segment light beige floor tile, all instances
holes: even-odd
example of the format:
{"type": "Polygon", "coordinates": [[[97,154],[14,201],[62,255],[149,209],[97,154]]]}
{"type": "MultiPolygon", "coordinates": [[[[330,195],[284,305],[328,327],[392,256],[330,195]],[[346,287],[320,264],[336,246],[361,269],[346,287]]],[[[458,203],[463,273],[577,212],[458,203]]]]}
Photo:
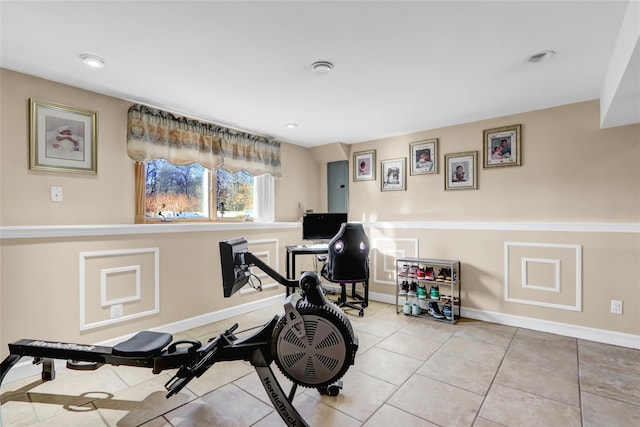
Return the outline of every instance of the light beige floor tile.
{"type": "MultiPolygon", "coordinates": [[[[253,396],[259,399],[268,405],[272,405],[271,401],[257,373],[253,367],[251,372],[232,383],[241,388],[253,396]]],[[[292,382],[284,376],[284,375],[273,362],[270,367],[278,382],[287,396],[289,395],[292,388],[292,382]]],[[[310,389],[300,386],[296,389],[296,395],[299,395],[310,389]]]]}
{"type": "Polygon", "coordinates": [[[481,322],[465,322],[460,324],[455,334],[456,337],[465,338],[486,342],[506,348],[511,342],[518,328],[498,324],[481,322]]]}
{"type": "Polygon", "coordinates": [[[313,398],[318,399],[324,403],[362,422],[369,418],[380,406],[382,406],[397,389],[396,386],[360,372],[354,369],[350,369],[343,379],[344,383],[344,387],[338,396],[332,396],[320,395],[314,390],[309,390],[305,394],[313,398]]]}
{"type": "Polygon", "coordinates": [[[47,419],[39,423],[35,424],[35,427],[106,427],[109,425],[102,417],[93,405],[89,404],[82,408],[77,408],[72,411],[68,411],[47,419]]]}
{"type": "Polygon", "coordinates": [[[374,320],[369,320],[371,316],[369,318],[365,313],[365,317],[355,319],[352,317],[349,318],[356,333],[363,332],[382,337],[386,337],[392,334],[406,324],[406,322],[399,319],[389,318],[379,318],[374,320]]]}
{"type": "Polygon", "coordinates": [[[437,425],[404,411],[389,405],[384,405],[368,420],[362,426],[371,427],[387,427],[391,426],[414,427],[437,427],[437,425]]]}
{"type": "Polygon", "coordinates": [[[0,413],[1,417],[0,426],[9,427],[26,427],[35,425],[39,420],[33,406],[29,402],[25,394],[24,396],[26,400],[15,401],[11,400],[2,402],[2,406],[0,408],[0,413]]]}
{"type": "Polygon", "coordinates": [[[514,339],[507,353],[507,358],[514,361],[531,364],[537,364],[553,371],[559,371],[572,374],[577,376],[578,370],[578,363],[577,348],[568,348],[564,346],[558,347],[552,344],[534,340],[522,339],[514,339]]]}
{"type": "Polygon", "coordinates": [[[431,378],[484,396],[487,392],[497,372],[497,367],[467,359],[460,355],[439,351],[418,369],[417,373],[431,378]]]}
{"type": "Polygon", "coordinates": [[[633,404],[640,405],[640,350],[626,348],[580,340],[579,345],[579,358],[581,387],[583,391],[633,404]]]}
{"type": "Polygon", "coordinates": [[[577,343],[577,339],[571,337],[550,333],[523,328],[519,328],[515,334],[515,338],[520,339],[528,339],[539,342],[547,343],[557,348],[564,347],[570,349],[574,349],[577,343]]]}
{"type": "Polygon", "coordinates": [[[627,348],[581,340],[579,342],[579,358],[581,366],[586,366],[595,367],[632,375],[640,375],[640,350],[627,348]]]}
{"type": "Polygon", "coordinates": [[[100,399],[92,401],[109,425],[121,427],[137,426],[189,402],[198,397],[186,388],[179,393],[168,399],[166,398],[167,392],[163,385],[169,380],[169,376],[161,374],[150,380],[117,393],[111,398],[100,399]]]}
{"type": "MultiPolygon", "coordinates": [[[[457,330],[456,325],[453,326],[443,322],[437,322],[432,320],[413,317],[408,317],[413,320],[398,331],[406,334],[418,336],[437,342],[446,342],[457,330]]],[[[402,313],[398,316],[404,316],[402,313]]]]}
{"type": "MultiPolygon", "coordinates": [[[[361,422],[325,404],[318,400],[303,394],[295,398],[293,403],[295,408],[309,426],[337,427],[357,427],[361,425],[361,422]]],[[[273,412],[251,427],[280,427],[284,425],[284,422],[274,410],[273,412]]]]}
{"type": "Polygon", "coordinates": [[[483,397],[476,394],[417,374],[409,379],[389,400],[389,404],[441,426],[453,426],[458,427],[471,426],[480,407],[483,397]]]}
{"type": "Polygon", "coordinates": [[[580,384],[581,390],[587,392],[605,397],[630,403],[640,406],[640,375],[636,375],[629,373],[622,373],[617,370],[606,367],[581,364],[580,371],[580,384]]]}
{"type": "Polygon", "coordinates": [[[438,351],[452,356],[453,357],[458,356],[482,364],[497,368],[500,364],[506,352],[505,348],[484,342],[454,336],[444,343],[438,351]]]}
{"type": "Polygon", "coordinates": [[[356,334],[358,338],[358,346],[357,355],[362,354],[382,341],[385,338],[379,336],[360,331],[357,331],[356,334]]]}
{"type": "Polygon", "coordinates": [[[232,382],[250,373],[255,371],[255,369],[242,361],[232,361],[230,362],[220,362],[215,364],[210,368],[201,376],[190,381],[187,387],[198,396],[202,396],[224,385],[232,382]]]}
{"type": "Polygon", "coordinates": [[[198,427],[207,426],[246,427],[258,422],[274,410],[274,409],[232,384],[228,384],[186,405],[169,412],[165,417],[173,426],[187,427],[191,426],[198,427]]]}
{"type": "Polygon", "coordinates": [[[583,427],[616,426],[640,426],[640,406],[635,405],[583,392],[582,395],[582,409],[583,427]]]}
{"type": "Polygon", "coordinates": [[[148,422],[141,425],[140,427],[172,427],[172,425],[163,417],[160,417],[153,419],[148,422]]]}
{"type": "MultiPolygon", "coordinates": [[[[152,369],[142,369],[138,367],[126,366],[110,366],[111,369],[130,387],[149,380],[153,379],[157,374],[153,373],[152,369]]],[[[169,371],[164,371],[164,373],[170,373],[175,370],[169,371]]]]}
{"type": "Polygon", "coordinates": [[[424,361],[430,357],[439,347],[440,343],[428,339],[423,337],[396,332],[376,345],[376,347],[384,349],[420,360],[424,361]]]}
{"type": "Polygon", "coordinates": [[[473,425],[473,427],[504,427],[502,425],[480,417],[477,417],[473,425]]]}
{"type": "Polygon", "coordinates": [[[513,360],[506,357],[502,364],[495,379],[495,383],[569,404],[575,406],[580,406],[578,375],[563,371],[553,371],[545,368],[543,364],[513,360]]]}
{"type": "Polygon", "coordinates": [[[362,355],[357,357],[353,368],[359,371],[398,386],[405,382],[418,368],[422,363],[422,361],[383,349],[374,347],[362,355]]]}
{"type": "Polygon", "coordinates": [[[509,348],[507,356],[510,360],[525,363],[536,364],[552,371],[557,371],[575,375],[578,373],[578,358],[577,343],[574,338],[566,337],[534,331],[527,331],[519,330],[509,348]]]}
{"type": "MultiPolygon", "coordinates": [[[[69,374],[61,376],[52,381],[43,382],[28,393],[32,405],[37,414],[39,419],[46,419],[65,411],[65,407],[72,408],[80,408],[95,400],[108,399],[116,393],[127,389],[127,385],[113,370],[111,366],[106,365],[94,371],[74,372],[78,375],[69,374]]],[[[65,371],[61,369],[57,372],[65,371]]]]}
{"type": "Polygon", "coordinates": [[[570,405],[496,384],[491,387],[480,412],[478,416],[509,427],[532,426],[542,426],[549,427],[560,426],[565,427],[580,426],[580,408],[570,405]]]}

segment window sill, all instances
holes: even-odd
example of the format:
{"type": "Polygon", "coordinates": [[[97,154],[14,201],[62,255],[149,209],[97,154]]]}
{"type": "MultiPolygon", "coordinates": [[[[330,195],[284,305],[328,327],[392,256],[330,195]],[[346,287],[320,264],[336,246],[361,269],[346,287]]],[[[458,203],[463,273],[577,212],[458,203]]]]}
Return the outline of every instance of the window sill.
{"type": "Polygon", "coordinates": [[[0,227],[0,239],[46,238],[63,237],[103,236],[122,235],[177,233],[254,229],[259,230],[269,230],[301,227],[301,222],[277,222],[269,223],[245,221],[237,222],[206,221],[202,222],[179,222],[157,222],[145,224],[70,225],[15,226],[8,226],[0,227]]]}

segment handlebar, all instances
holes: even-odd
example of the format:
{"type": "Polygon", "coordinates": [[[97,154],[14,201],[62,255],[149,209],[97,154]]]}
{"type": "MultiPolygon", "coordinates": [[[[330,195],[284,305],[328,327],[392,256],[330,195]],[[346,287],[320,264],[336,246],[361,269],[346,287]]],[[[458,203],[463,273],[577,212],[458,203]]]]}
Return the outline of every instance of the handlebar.
{"type": "Polygon", "coordinates": [[[169,391],[165,398],[168,398],[178,393],[195,377],[199,377],[216,362],[215,357],[219,350],[233,342],[236,339],[233,333],[238,327],[237,322],[224,332],[201,347],[196,350],[194,345],[188,351],[196,351],[198,356],[195,363],[191,365],[184,365],[179,368],[177,372],[165,385],[165,389],[169,391]]]}

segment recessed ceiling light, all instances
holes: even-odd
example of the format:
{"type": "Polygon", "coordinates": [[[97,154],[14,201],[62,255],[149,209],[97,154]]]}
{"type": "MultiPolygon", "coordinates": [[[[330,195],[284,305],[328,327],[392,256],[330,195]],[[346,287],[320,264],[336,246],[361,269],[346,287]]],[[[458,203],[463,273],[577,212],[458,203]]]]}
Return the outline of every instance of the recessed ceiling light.
{"type": "Polygon", "coordinates": [[[555,55],[555,51],[551,50],[545,50],[532,55],[527,58],[527,61],[531,63],[535,63],[550,59],[551,58],[555,55]]]}
{"type": "Polygon", "coordinates": [[[311,68],[317,73],[321,74],[325,74],[331,71],[334,67],[334,66],[331,62],[327,61],[318,61],[311,64],[311,68]]]}
{"type": "Polygon", "coordinates": [[[95,69],[103,68],[105,64],[103,59],[97,56],[89,54],[81,54],[80,57],[84,64],[92,68],[97,68],[95,69]]]}
{"type": "Polygon", "coordinates": [[[288,123],[284,125],[286,126],[284,127],[291,129],[295,128],[299,125],[295,123],[288,123]]]}

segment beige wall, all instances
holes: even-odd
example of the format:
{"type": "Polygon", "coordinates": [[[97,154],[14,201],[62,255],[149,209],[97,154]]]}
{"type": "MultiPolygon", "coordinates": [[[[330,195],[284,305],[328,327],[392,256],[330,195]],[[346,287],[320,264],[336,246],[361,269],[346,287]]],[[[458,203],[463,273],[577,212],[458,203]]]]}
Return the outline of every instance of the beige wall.
{"type": "MultiPolygon", "coordinates": [[[[69,237],[46,237],[30,238],[0,238],[0,358],[5,354],[7,341],[25,336],[94,343],[147,328],[158,327],[277,295],[276,290],[238,295],[228,300],[222,299],[217,241],[242,235],[260,248],[270,255],[272,265],[284,273],[285,246],[300,242],[300,228],[283,222],[299,220],[302,209],[326,210],[326,162],[351,158],[353,152],[376,148],[378,168],[381,160],[409,156],[409,142],[439,137],[439,174],[407,177],[407,192],[380,192],[380,172],[376,181],[350,183],[350,220],[364,221],[372,243],[371,297],[382,301],[395,302],[395,284],[391,272],[397,249],[411,242],[405,255],[460,259],[462,268],[463,313],[471,317],[493,316],[496,321],[532,320],[531,327],[557,325],[582,333],[591,329],[627,338],[640,336],[640,244],[638,229],[640,212],[640,124],[604,130],[598,129],[598,103],[593,101],[346,146],[342,143],[309,149],[285,143],[282,147],[283,176],[276,181],[276,224],[266,229],[210,227],[201,232],[180,231],[143,234],[139,228],[111,236],[74,234],[69,237]],[[110,250],[123,251],[140,248],[159,248],[161,313],[87,331],[79,331],[79,253],[110,250]],[[559,253],[555,245],[581,248],[581,267],[570,266],[558,299],[550,293],[524,296],[547,303],[575,300],[575,274],[581,275],[580,311],[506,301],[505,296],[505,272],[516,277],[520,258],[530,256],[569,259],[571,253],[559,253]],[[481,153],[483,129],[521,123],[523,166],[483,170],[481,153]],[[479,190],[444,191],[444,153],[478,150],[479,190]],[[505,242],[534,243],[546,249],[527,247],[505,261],[505,242]],[[624,314],[619,317],[608,312],[611,298],[624,301],[624,314]]],[[[133,224],[133,169],[125,148],[126,111],[131,103],[9,71],[1,70],[0,210],[2,230],[18,226],[51,225],[133,224]],[[28,101],[30,97],[99,111],[98,176],[87,176],[28,170],[28,101]],[[64,187],[64,203],[49,202],[49,192],[52,185],[64,187]]],[[[298,270],[315,269],[311,258],[299,263],[298,270]]],[[[104,309],[92,306],[94,317],[104,316],[104,309]]],[[[98,277],[88,277],[87,283],[97,285],[98,277]]]]}
{"type": "MultiPolygon", "coordinates": [[[[0,213],[2,226],[62,224],[131,224],[134,217],[134,180],[133,163],[126,154],[126,130],[127,110],[133,103],[7,70],[0,69],[1,94],[1,118],[0,177],[2,188],[0,196],[0,213]],[[98,174],[94,176],[29,170],[29,124],[28,115],[30,97],[98,112],[98,174]],[[63,186],[64,199],[63,203],[51,203],[50,198],[50,186],[63,186]]],[[[282,178],[276,180],[276,221],[297,221],[298,203],[315,204],[316,194],[307,189],[316,187],[318,165],[307,150],[298,146],[282,143],[282,178]]]]}
{"type": "Polygon", "coordinates": [[[376,181],[351,182],[350,214],[353,219],[372,221],[461,221],[608,222],[638,222],[640,215],[640,124],[599,130],[599,109],[597,101],[586,102],[395,137],[352,145],[352,152],[375,149],[379,168],[381,160],[409,156],[409,143],[439,137],[439,174],[407,176],[407,192],[380,192],[380,171],[376,181]],[[522,123],[522,166],[483,169],[482,150],[483,130],[522,123]],[[444,154],[478,150],[478,190],[444,191],[444,154]]]}

